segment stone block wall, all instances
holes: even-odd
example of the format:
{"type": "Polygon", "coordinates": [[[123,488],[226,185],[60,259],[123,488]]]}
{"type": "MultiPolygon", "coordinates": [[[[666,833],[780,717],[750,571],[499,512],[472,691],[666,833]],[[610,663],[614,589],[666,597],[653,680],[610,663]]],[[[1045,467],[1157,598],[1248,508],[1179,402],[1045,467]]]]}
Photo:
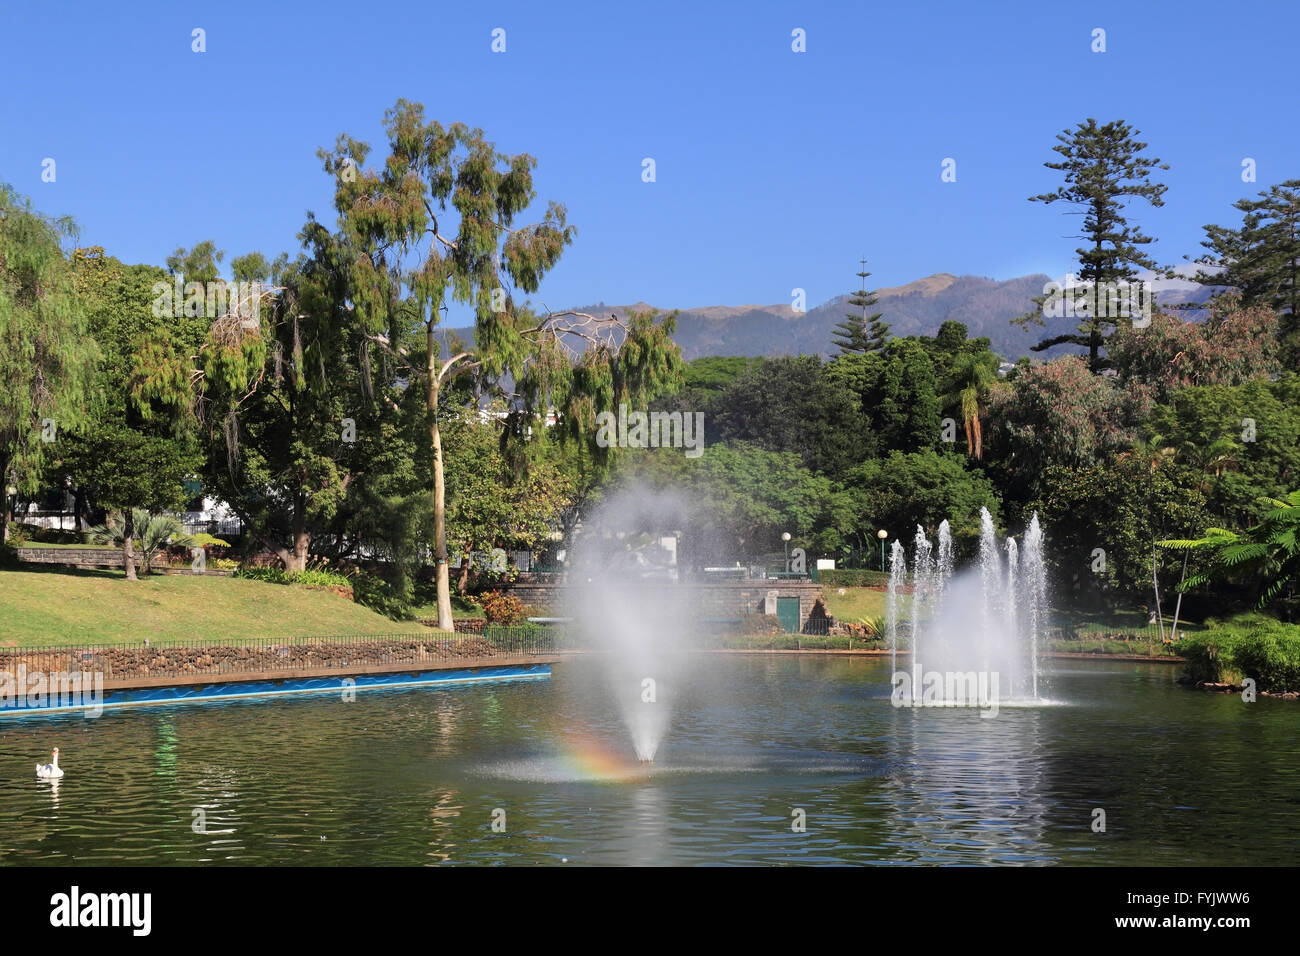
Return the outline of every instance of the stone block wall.
{"type": "Polygon", "coordinates": [[[32,563],[57,564],[98,567],[123,567],[123,555],[121,549],[93,548],[49,548],[37,546],[22,546],[15,549],[19,560],[32,563]]]}

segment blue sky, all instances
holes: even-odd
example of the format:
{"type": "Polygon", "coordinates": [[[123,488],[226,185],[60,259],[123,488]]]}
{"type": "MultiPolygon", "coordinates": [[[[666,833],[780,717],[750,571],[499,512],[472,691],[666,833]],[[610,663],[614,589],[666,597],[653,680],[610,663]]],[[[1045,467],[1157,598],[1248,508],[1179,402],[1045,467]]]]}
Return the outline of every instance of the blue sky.
{"type": "Polygon", "coordinates": [[[323,3],[8,3],[1,14],[0,176],[48,213],[74,216],[84,245],[100,245],[124,260],[160,263],[174,248],[211,237],[228,253],[294,251],[306,211],[332,222],[331,183],[314,154],[344,132],[371,143],[383,157],[382,113],[400,97],[422,102],[431,118],[481,127],[501,151],[536,155],[539,199],[565,202],[578,236],[535,299],[552,307],[645,300],[664,307],[785,302],[801,287],[810,307],[855,288],[859,257],[866,256],[877,289],[941,271],[1005,278],[1036,272],[1060,275],[1071,266],[1073,218],[1026,198],[1057,185],[1046,168],[1056,133],[1088,117],[1128,120],[1170,168],[1165,208],[1134,210],[1162,263],[1197,254],[1205,222],[1236,223],[1231,202],[1300,173],[1293,46],[1300,15],[1293,4],[1122,3],[536,3],[448,4],[400,1],[323,3]],[[205,29],[207,52],[191,52],[191,29],[205,29]],[[941,161],[956,159],[957,182],[941,182],[941,161]],[[1244,157],[1256,160],[1258,183],[1240,179],[1244,157]],[[1091,52],[1093,28],[1106,30],[1106,53],[1091,52]],[[492,29],[506,30],[506,53],[492,53],[492,29]],[[807,53],[791,51],[793,29],[806,30],[807,53]],[[656,161],[657,182],[641,182],[644,157],[656,161]],[[56,160],[56,182],[41,182],[44,158],[56,160]]]}

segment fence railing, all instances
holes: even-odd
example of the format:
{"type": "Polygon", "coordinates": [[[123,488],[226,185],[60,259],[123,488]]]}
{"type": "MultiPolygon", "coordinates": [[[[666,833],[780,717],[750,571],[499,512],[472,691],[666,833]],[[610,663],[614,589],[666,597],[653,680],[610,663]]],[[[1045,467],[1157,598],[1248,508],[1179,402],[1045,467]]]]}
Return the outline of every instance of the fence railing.
{"type": "Polygon", "coordinates": [[[423,635],[418,634],[350,635],[257,640],[226,644],[195,640],[177,640],[38,648],[0,648],[0,671],[16,676],[22,667],[30,676],[38,673],[51,674],[100,673],[104,679],[175,677],[182,678],[232,674],[263,674],[306,669],[338,669],[380,665],[445,665],[463,661],[467,665],[500,659],[545,655],[552,647],[543,635],[531,629],[498,629],[491,635],[463,634],[423,635]]]}
{"type": "MultiPolygon", "coordinates": [[[[558,651],[609,648],[603,637],[563,626],[521,627],[486,626],[482,634],[397,634],[343,635],[259,640],[217,645],[207,640],[179,640],[29,648],[0,647],[0,673],[17,676],[23,668],[30,677],[36,674],[100,674],[105,680],[136,678],[189,678],[223,675],[273,675],[278,672],[382,666],[440,667],[462,663],[469,667],[499,659],[541,657],[558,651]]],[[[1103,628],[1093,624],[1081,628],[1057,625],[1048,628],[1047,638],[1084,642],[1101,638],[1128,640],[1137,646],[1161,644],[1159,626],[1103,628]]],[[[701,637],[741,636],[735,621],[717,619],[701,629],[701,637]]],[[[830,636],[827,618],[806,619],[798,633],[773,637],[830,636]]],[[[1167,624],[1164,636],[1172,634],[1167,624]]]]}
{"type": "Polygon", "coordinates": [[[1159,645],[1163,642],[1174,642],[1201,628],[1181,621],[1175,634],[1170,621],[1165,621],[1162,630],[1159,624],[1130,625],[1097,623],[1093,622],[1054,624],[1048,627],[1046,633],[1049,640],[1081,643],[1098,640],[1125,641],[1137,644],[1152,644],[1159,645]]]}

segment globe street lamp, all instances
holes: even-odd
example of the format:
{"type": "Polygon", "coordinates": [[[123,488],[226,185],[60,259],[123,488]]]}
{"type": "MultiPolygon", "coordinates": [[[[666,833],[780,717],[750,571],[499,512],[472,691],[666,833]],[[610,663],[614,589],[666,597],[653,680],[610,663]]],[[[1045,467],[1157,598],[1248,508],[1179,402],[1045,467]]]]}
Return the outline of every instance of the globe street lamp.
{"type": "Polygon", "coordinates": [[[783,532],[781,536],[785,553],[785,572],[789,573],[790,569],[789,554],[789,548],[788,546],[792,536],[789,532],[783,532]]]}
{"type": "Polygon", "coordinates": [[[877,533],[881,546],[881,570],[883,574],[885,571],[885,542],[888,537],[888,532],[884,529],[880,529],[877,533]]]}

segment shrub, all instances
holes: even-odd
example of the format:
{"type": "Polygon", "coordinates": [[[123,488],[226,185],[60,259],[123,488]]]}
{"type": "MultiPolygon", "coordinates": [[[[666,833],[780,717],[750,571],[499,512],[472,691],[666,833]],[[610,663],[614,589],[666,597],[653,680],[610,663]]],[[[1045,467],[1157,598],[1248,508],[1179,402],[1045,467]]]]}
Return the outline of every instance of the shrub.
{"type": "Polygon", "coordinates": [[[487,620],[489,624],[514,625],[523,621],[525,617],[525,609],[522,601],[516,596],[498,591],[492,591],[480,596],[480,602],[487,620]]]}
{"type": "Polygon", "coordinates": [[[1203,632],[1185,636],[1179,645],[1179,652],[1186,658],[1186,675],[1194,681],[1237,684],[1245,677],[1255,678],[1259,690],[1277,693],[1300,689],[1300,627],[1257,615],[1244,615],[1225,623],[1216,623],[1203,632]]]}
{"type": "Polygon", "coordinates": [[[367,607],[394,620],[411,620],[415,617],[412,605],[414,590],[409,577],[403,576],[396,582],[392,582],[378,575],[372,574],[359,574],[349,582],[352,588],[355,602],[367,607]]]}
{"type": "Polygon", "coordinates": [[[889,575],[883,572],[860,569],[834,569],[818,571],[818,582],[824,586],[839,587],[883,587],[888,585],[889,575]]]}
{"type": "Polygon", "coordinates": [[[1300,689],[1300,626],[1279,623],[1269,626],[1260,626],[1246,633],[1234,647],[1234,657],[1242,675],[1255,678],[1261,690],[1276,692],[1300,689]]]}
{"type": "Polygon", "coordinates": [[[289,578],[285,571],[280,568],[243,565],[235,572],[234,577],[260,581],[267,583],[282,584],[290,584],[289,578]]]}
{"type": "Polygon", "coordinates": [[[302,571],[291,572],[286,575],[287,583],[318,587],[335,587],[352,588],[353,581],[341,573],[316,569],[307,569],[302,571]]]}
{"type": "MultiPolygon", "coordinates": [[[[301,571],[287,572],[280,568],[248,565],[241,565],[235,573],[235,577],[278,584],[325,588],[338,587],[351,589],[354,585],[354,581],[342,573],[335,571],[327,571],[320,568],[308,568],[301,571]]],[[[214,566],[233,565],[233,563],[219,559],[213,562],[214,566]]]]}

